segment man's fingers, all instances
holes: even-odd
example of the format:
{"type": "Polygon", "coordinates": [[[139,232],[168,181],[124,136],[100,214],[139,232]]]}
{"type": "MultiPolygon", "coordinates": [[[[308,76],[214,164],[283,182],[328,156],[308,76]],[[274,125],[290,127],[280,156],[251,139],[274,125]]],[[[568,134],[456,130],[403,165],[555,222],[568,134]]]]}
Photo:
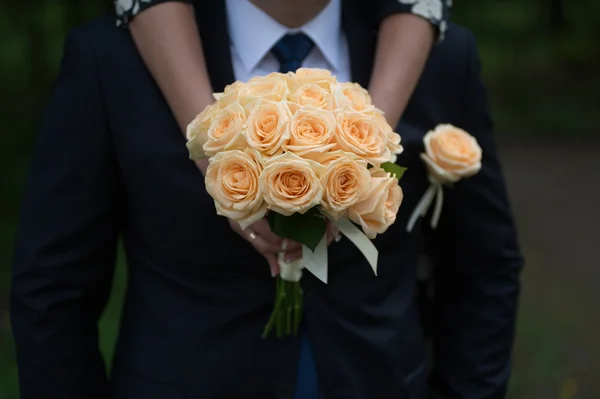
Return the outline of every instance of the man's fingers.
{"type": "Polygon", "coordinates": [[[327,225],[327,232],[328,236],[332,236],[335,237],[338,233],[339,235],[339,230],[332,222],[328,222],[327,225]]]}
{"type": "Polygon", "coordinates": [[[334,241],[338,242],[340,237],[341,237],[339,229],[332,223],[328,221],[327,226],[327,241],[328,245],[332,243],[334,241]]]}
{"type": "Polygon", "coordinates": [[[271,274],[273,277],[277,276],[280,272],[280,268],[278,260],[276,255],[272,254],[268,254],[270,255],[265,256],[269,264],[269,269],[270,267],[271,274]]]}
{"type": "Polygon", "coordinates": [[[302,248],[300,247],[301,248],[291,251],[286,251],[284,258],[285,262],[289,263],[291,262],[302,258],[302,248]]]}
{"type": "MultiPolygon", "coordinates": [[[[229,220],[231,228],[242,237],[252,244],[255,249],[267,260],[270,270],[272,276],[277,276],[280,272],[280,268],[276,253],[281,252],[282,242],[280,238],[274,243],[265,239],[261,234],[261,232],[265,232],[264,225],[259,222],[254,224],[247,229],[243,230],[239,224],[233,220],[229,220]]],[[[265,231],[270,234],[270,230],[265,231]]]]}
{"type": "Polygon", "coordinates": [[[327,238],[327,245],[329,245],[333,242],[335,237],[331,235],[328,235],[327,238]]]}
{"type": "MultiPolygon", "coordinates": [[[[302,257],[302,244],[289,240],[285,240],[283,244],[285,251],[285,258],[287,262],[292,261],[298,259],[302,257]]],[[[329,245],[334,241],[339,241],[340,235],[339,229],[334,225],[332,223],[328,223],[326,232],[327,236],[327,245],[329,245]]]]}
{"type": "Polygon", "coordinates": [[[271,243],[279,246],[278,252],[285,251],[294,251],[301,248],[301,244],[291,240],[282,238],[283,237],[278,236],[272,232],[268,223],[264,218],[263,220],[257,222],[250,227],[263,237],[262,238],[271,243]]]}
{"type": "Polygon", "coordinates": [[[302,248],[302,246],[300,243],[287,239],[286,238],[282,244],[282,249],[286,252],[292,252],[298,250],[302,248]]]}
{"type": "Polygon", "coordinates": [[[244,231],[238,223],[230,219],[228,219],[229,224],[232,229],[241,236],[245,238],[247,237],[244,235],[244,231]]]}
{"type": "Polygon", "coordinates": [[[271,274],[274,277],[278,275],[280,271],[279,263],[277,257],[276,252],[280,251],[280,245],[274,244],[268,241],[264,240],[264,238],[253,231],[247,232],[248,236],[248,240],[254,247],[268,262],[271,274]]]}
{"type": "Polygon", "coordinates": [[[252,231],[246,233],[248,241],[254,246],[256,250],[262,254],[263,256],[267,256],[267,254],[273,254],[281,251],[281,245],[273,243],[264,239],[263,236],[252,231]]]}
{"type": "MultiPolygon", "coordinates": [[[[281,251],[281,242],[284,241],[280,238],[276,241],[265,238],[265,234],[272,234],[269,229],[265,231],[265,227],[262,221],[253,224],[244,230],[237,222],[230,220],[229,221],[231,228],[248,241],[261,253],[272,253],[281,251]]],[[[268,228],[268,223],[266,227],[268,228]]]]}
{"type": "Polygon", "coordinates": [[[281,245],[284,239],[271,232],[270,227],[266,219],[262,219],[251,226],[250,227],[265,240],[271,243],[279,245],[279,250],[281,250],[281,245]]]}
{"type": "MultiPolygon", "coordinates": [[[[268,261],[272,276],[279,275],[280,269],[277,253],[285,252],[284,260],[287,262],[292,262],[302,258],[302,244],[288,239],[284,239],[272,233],[266,219],[262,219],[248,227],[246,230],[242,230],[238,223],[230,220],[230,225],[235,231],[252,244],[257,251],[268,261]]],[[[337,229],[328,225],[327,231],[328,245],[334,239],[337,229]]]]}
{"type": "MultiPolygon", "coordinates": [[[[285,256],[284,258],[286,262],[291,262],[298,259],[302,258],[302,245],[296,242],[288,241],[290,243],[285,246],[285,256]]],[[[330,245],[340,234],[338,229],[332,223],[328,223],[326,232],[327,238],[327,245],[330,245]]]]}

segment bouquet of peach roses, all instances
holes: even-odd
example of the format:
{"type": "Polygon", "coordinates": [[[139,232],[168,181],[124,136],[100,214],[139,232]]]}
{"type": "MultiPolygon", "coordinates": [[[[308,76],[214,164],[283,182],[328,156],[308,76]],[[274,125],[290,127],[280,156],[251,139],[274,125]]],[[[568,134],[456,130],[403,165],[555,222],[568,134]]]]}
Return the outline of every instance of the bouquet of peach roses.
{"type": "Polygon", "coordinates": [[[377,251],[370,239],[384,232],[395,220],[403,195],[398,181],[405,170],[395,164],[397,154],[401,153],[400,137],[387,123],[381,111],[372,106],[368,92],[356,83],[340,83],[326,70],[301,68],[294,73],[276,73],[227,86],[223,93],[215,94],[216,102],[209,106],[190,123],[187,130],[188,148],[192,159],[210,157],[205,182],[207,191],[214,199],[217,213],[235,221],[245,228],[267,215],[273,233],[303,244],[302,259],[288,264],[279,258],[281,272],[277,278],[275,308],[265,328],[264,337],[275,328],[278,336],[296,334],[301,319],[302,303],[301,277],[304,267],[327,284],[327,256],[326,225],[328,219],[360,249],[375,272],[377,267],[377,251]]]}

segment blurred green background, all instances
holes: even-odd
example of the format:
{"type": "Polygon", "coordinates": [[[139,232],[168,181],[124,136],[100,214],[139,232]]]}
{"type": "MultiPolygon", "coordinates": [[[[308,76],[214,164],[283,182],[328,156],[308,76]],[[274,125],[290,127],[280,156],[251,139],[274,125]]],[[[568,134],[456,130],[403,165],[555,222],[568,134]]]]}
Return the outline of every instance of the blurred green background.
{"type": "MultiPolygon", "coordinates": [[[[600,142],[597,123],[600,107],[600,2],[593,0],[457,0],[453,20],[471,28],[477,36],[495,118],[497,135],[524,252],[528,262],[523,275],[523,288],[510,399],[594,399],[600,397],[596,381],[600,367],[600,294],[598,288],[600,265],[596,251],[600,218],[600,190],[592,183],[598,180],[600,142]]],[[[34,3],[17,0],[4,0],[0,6],[0,116],[3,132],[0,151],[0,399],[18,399],[16,379],[17,374],[7,309],[12,250],[18,206],[37,125],[58,67],[64,38],[69,28],[112,10],[112,1],[39,0],[34,3]]],[[[101,322],[103,351],[109,358],[117,331],[125,274],[121,259],[113,295],[101,322]]]]}

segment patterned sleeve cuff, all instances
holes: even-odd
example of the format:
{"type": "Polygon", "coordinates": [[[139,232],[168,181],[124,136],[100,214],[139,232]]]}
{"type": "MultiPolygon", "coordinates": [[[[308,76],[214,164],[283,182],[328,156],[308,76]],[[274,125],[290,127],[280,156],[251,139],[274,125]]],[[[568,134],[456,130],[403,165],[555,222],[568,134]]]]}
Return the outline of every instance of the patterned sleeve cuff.
{"type": "Polygon", "coordinates": [[[146,9],[158,4],[166,2],[177,1],[187,3],[191,3],[191,0],[116,0],[114,1],[116,13],[116,23],[118,27],[127,27],[127,26],[135,16],[146,9]]]}
{"type": "Polygon", "coordinates": [[[453,0],[387,0],[382,2],[382,7],[379,13],[379,17],[378,22],[393,14],[400,13],[410,13],[422,17],[431,23],[438,31],[438,42],[443,41],[448,25],[449,14],[452,6],[453,0]]]}

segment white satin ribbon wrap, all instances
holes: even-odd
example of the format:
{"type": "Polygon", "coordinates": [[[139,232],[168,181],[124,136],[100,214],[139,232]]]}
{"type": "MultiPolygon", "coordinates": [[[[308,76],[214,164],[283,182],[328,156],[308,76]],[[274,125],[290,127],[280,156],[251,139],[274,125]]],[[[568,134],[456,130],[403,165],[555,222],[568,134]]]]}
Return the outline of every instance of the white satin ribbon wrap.
{"type": "Polygon", "coordinates": [[[285,253],[278,253],[278,261],[280,268],[280,277],[284,280],[292,282],[297,282],[301,280],[302,274],[302,270],[304,267],[303,263],[301,259],[288,263],[284,261],[284,257],[285,253]]]}
{"type": "MultiPolygon", "coordinates": [[[[281,278],[287,281],[295,282],[299,281],[302,275],[302,269],[305,268],[327,285],[328,280],[328,266],[327,241],[325,234],[313,252],[307,247],[303,246],[302,251],[302,259],[289,263],[284,262],[282,252],[278,258],[281,270],[280,274],[281,278]]],[[[341,219],[336,221],[332,221],[339,230],[344,235],[359,249],[370,265],[376,276],[377,274],[378,251],[371,240],[366,237],[362,231],[354,225],[347,219],[341,219]]]]}
{"type": "Polygon", "coordinates": [[[407,224],[406,232],[411,232],[415,224],[419,217],[424,217],[427,213],[435,197],[436,201],[435,206],[430,225],[432,229],[436,229],[441,213],[442,209],[444,192],[442,183],[441,183],[430,177],[430,185],[418,203],[411,215],[407,224]]]}

